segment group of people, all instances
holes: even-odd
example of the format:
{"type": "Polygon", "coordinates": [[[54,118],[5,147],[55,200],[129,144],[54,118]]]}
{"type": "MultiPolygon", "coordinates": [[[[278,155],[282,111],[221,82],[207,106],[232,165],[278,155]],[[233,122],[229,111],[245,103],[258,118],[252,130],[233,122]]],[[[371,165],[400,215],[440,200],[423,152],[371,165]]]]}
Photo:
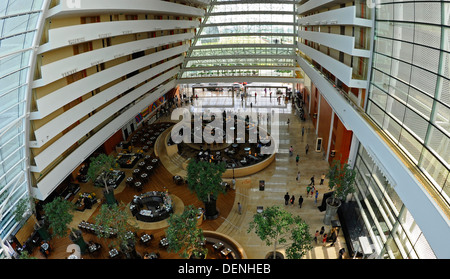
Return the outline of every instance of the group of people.
{"type": "Polygon", "coordinates": [[[332,242],[330,245],[330,247],[334,246],[334,245],[337,240],[338,233],[338,229],[334,227],[331,230],[329,234],[325,233],[325,228],[323,225],[320,230],[316,230],[314,237],[314,240],[316,244],[319,244],[319,238],[320,238],[322,245],[325,246],[327,242],[332,242]]]}

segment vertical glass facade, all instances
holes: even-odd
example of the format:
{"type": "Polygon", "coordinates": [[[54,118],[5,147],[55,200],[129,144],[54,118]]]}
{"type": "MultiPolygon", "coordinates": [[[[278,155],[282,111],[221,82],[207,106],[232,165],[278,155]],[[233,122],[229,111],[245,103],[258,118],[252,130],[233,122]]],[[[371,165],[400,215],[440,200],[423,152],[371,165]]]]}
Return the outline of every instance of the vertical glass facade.
{"type": "Polygon", "coordinates": [[[354,169],[356,170],[356,192],[354,195],[359,212],[360,219],[360,225],[365,228],[351,240],[356,241],[359,236],[365,236],[369,237],[378,255],[383,258],[394,259],[431,259],[436,258],[432,250],[419,227],[392,187],[364,148],[360,145],[354,169]]]}
{"type": "Polygon", "coordinates": [[[44,0],[8,0],[0,2],[0,214],[0,239],[6,239],[15,228],[14,212],[16,204],[20,199],[28,195],[28,182],[27,169],[25,125],[27,109],[28,76],[30,69],[33,42],[37,29],[38,20],[41,13],[44,0]]]}
{"type": "Polygon", "coordinates": [[[445,201],[450,204],[450,96],[450,3],[446,1],[376,1],[380,2],[376,10],[376,28],[372,78],[369,91],[369,99],[367,113],[407,155],[429,179],[445,201]]]}

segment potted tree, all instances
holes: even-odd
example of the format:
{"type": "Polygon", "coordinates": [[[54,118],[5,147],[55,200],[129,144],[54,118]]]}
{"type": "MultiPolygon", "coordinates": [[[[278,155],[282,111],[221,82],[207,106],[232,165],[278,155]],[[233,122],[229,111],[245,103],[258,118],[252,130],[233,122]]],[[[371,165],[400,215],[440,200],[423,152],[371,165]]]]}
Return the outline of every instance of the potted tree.
{"type": "Polygon", "coordinates": [[[94,217],[95,221],[95,232],[98,237],[107,239],[112,238],[109,246],[118,248],[129,258],[140,258],[135,249],[136,238],[137,224],[132,223],[134,219],[130,218],[126,211],[126,205],[122,202],[119,204],[111,204],[113,205],[103,204],[99,210],[99,214],[94,217]]]}
{"type": "Polygon", "coordinates": [[[331,225],[331,218],[336,215],[337,211],[344,200],[346,199],[347,195],[355,192],[354,184],[356,175],[356,171],[350,168],[351,167],[347,163],[341,164],[340,160],[334,160],[330,167],[328,172],[326,176],[329,180],[329,189],[333,191],[331,196],[326,201],[326,210],[323,222],[327,225],[331,225]]]}
{"type": "Polygon", "coordinates": [[[22,223],[27,219],[30,215],[33,216],[34,222],[34,228],[43,240],[51,240],[51,235],[48,230],[48,224],[45,223],[44,220],[38,220],[37,218],[35,204],[31,198],[22,198],[17,204],[14,213],[14,217],[17,222],[22,223]]]}
{"type": "Polygon", "coordinates": [[[75,229],[71,229],[69,234],[69,230],[68,225],[72,222],[73,218],[74,205],[70,202],[66,200],[61,197],[57,197],[52,201],[44,205],[43,208],[47,219],[49,223],[49,227],[52,231],[53,236],[60,238],[66,237],[68,234],[70,239],[76,244],[80,247],[80,251],[84,254],[87,250],[87,245],[83,238],[81,231],[75,229]]]}
{"type": "Polygon", "coordinates": [[[190,161],[187,167],[187,176],[188,188],[192,191],[196,193],[198,198],[205,204],[205,215],[207,219],[215,219],[218,217],[219,213],[216,207],[216,202],[217,198],[220,193],[225,193],[225,189],[221,183],[222,181],[222,176],[226,169],[224,162],[216,163],[212,163],[205,161],[190,160],[190,161]]]}
{"type": "Polygon", "coordinates": [[[313,248],[311,244],[313,238],[309,231],[309,227],[299,216],[295,216],[278,206],[273,206],[265,209],[260,213],[255,214],[252,221],[250,222],[248,232],[254,231],[259,238],[266,243],[267,247],[273,245],[273,249],[268,258],[275,259],[283,258],[283,255],[276,250],[285,248],[287,258],[292,259],[301,259],[307,252],[313,248]]]}
{"type": "Polygon", "coordinates": [[[186,206],[184,212],[180,215],[172,214],[168,220],[169,227],[166,230],[166,235],[169,245],[167,251],[177,253],[184,258],[193,258],[197,259],[206,257],[207,251],[203,244],[204,244],[205,238],[203,234],[203,230],[197,226],[197,216],[198,210],[191,205],[190,206],[186,206]]]}
{"type": "Polygon", "coordinates": [[[100,186],[96,184],[97,179],[103,183],[102,187],[104,187],[103,193],[106,200],[107,204],[113,204],[117,203],[117,202],[114,196],[114,188],[108,185],[108,181],[110,172],[117,168],[117,164],[116,160],[113,156],[109,156],[105,154],[101,154],[96,157],[92,157],[89,167],[87,175],[90,180],[94,183],[94,186],[100,186]]]}

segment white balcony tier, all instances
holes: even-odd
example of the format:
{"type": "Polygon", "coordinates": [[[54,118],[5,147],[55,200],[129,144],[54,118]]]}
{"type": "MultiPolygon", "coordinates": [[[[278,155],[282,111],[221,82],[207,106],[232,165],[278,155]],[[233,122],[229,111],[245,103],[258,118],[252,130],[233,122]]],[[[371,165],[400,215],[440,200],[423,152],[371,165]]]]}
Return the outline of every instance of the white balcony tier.
{"type": "Polygon", "coordinates": [[[111,60],[138,52],[161,46],[167,45],[172,43],[176,43],[192,39],[194,35],[193,33],[181,33],[183,34],[170,35],[152,38],[130,42],[99,49],[73,56],[45,65],[41,67],[42,78],[33,82],[33,88],[41,87],[64,77],[69,73],[74,73],[111,60]]]}
{"type": "Polygon", "coordinates": [[[434,252],[438,258],[450,258],[450,241],[443,241],[450,233],[450,221],[438,206],[422,184],[417,180],[412,172],[380,136],[371,124],[370,125],[348,100],[323,76],[309,63],[303,57],[298,57],[299,65],[304,71],[348,130],[351,130],[375,161],[377,165],[391,184],[400,198],[412,215],[432,247],[434,252]]]}
{"type": "Polygon", "coordinates": [[[317,10],[336,5],[349,2],[348,0],[310,0],[305,3],[300,5],[299,6],[297,10],[298,14],[300,15],[313,12],[317,10]]]}
{"type": "Polygon", "coordinates": [[[85,16],[102,14],[106,12],[111,14],[128,13],[153,13],[171,15],[182,15],[199,17],[204,16],[204,10],[202,9],[166,1],[152,0],[131,0],[127,1],[119,0],[79,0],[75,1],[60,1],[60,4],[49,10],[46,16],[55,18],[81,15],[85,16]]]}
{"type": "Polygon", "coordinates": [[[38,50],[38,55],[48,51],[71,45],[100,39],[128,34],[132,34],[165,30],[186,29],[198,28],[200,22],[192,20],[135,20],[133,21],[121,21],[103,22],[70,26],[52,29],[49,30],[49,42],[40,46],[38,50]]]}
{"type": "Polygon", "coordinates": [[[367,80],[360,80],[352,78],[352,68],[349,66],[321,52],[303,44],[299,42],[298,46],[299,50],[309,57],[314,60],[326,69],[335,76],[341,81],[349,87],[356,88],[367,88],[368,82],[367,80]]]}
{"type": "Polygon", "coordinates": [[[99,87],[115,80],[123,76],[162,60],[182,53],[188,50],[188,45],[182,45],[161,51],[126,62],[120,64],[114,67],[106,69],[97,73],[84,78],[52,92],[36,100],[37,106],[37,111],[30,114],[31,119],[40,119],[45,117],[51,113],[78,98],[94,90],[99,87]]]}
{"type": "Polygon", "coordinates": [[[124,126],[132,119],[144,109],[153,103],[170,90],[175,87],[175,80],[169,82],[132,106],[106,125],[100,130],[88,139],[59,163],[37,183],[37,187],[32,187],[33,196],[40,200],[45,200],[60,183],[69,175],[84,161],[100,146],[124,126]]]}
{"type": "Polygon", "coordinates": [[[302,69],[298,67],[277,66],[261,66],[257,65],[255,66],[221,66],[201,67],[188,67],[181,70],[181,72],[194,71],[206,71],[229,70],[248,69],[255,69],[276,70],[284,70],[299,71],[302,69]]]}
{"type": "Polygon", "coordinates": [[[318,43],[343,52],[353,56],[363,57],[368,58],[370,57],[370,50],[359,49],[355,48],[355,37],[336,34],[320,32],[306,31],[300,30],[298,33],[300,38],[310,41],[318,43]]]}
{"type": "MultiPolygon", "coordinates": [[[[185,60],[188,61],[204,60],[225,59],[244,59],[249,58],[249,55],[241,54],[237,55],[222,55],[202,56],[196,56],[186,57],[185,60]]],[[[257,55],[253,55],[250,57],[257,59],[267,58],[284,59],[294,59],[297,57],[294,55],[286,55],[266,54],[259,54],[257,55]]]]}
{"type": "Polygon", "coordinates": [[[112,86],[91,97],[56,117],[34,131],[36,141],[30,142],[30,146],[34,148],[38,148],[40,147],[70,126],[76,121],[82,118],[95,109],[101,107],[111,100],[117,97],[124,92],[144,82],[150,78],[167,70],[179,65],[183,62],[183,57],[181,56],[168,61],[155,67],[151,68],[112,86]]]}
{"type": "Polygon", "coordinates": [[[123,96],[107,106],[103,108],[59,138],[54,142],[34,157],[35,165],[32,171],[41,172],[54,161],[70,147],[81,138],[109,118],[132,102],[137,100],[150,91],[172,77],[176,76],[179,71],[179,67],[177,67],[157,77],[123,96]]]}
{"type": "Polygon", "coordinates": [[[373,21],[371,20],[356,17],[356,6],[347,7],[328,11],[303,17],[297,20],[299,26],[329,25],[348,25],[366,27],[373,27],[373,21]]]}
{"type": "Polygon", "coordinates": [[[266,83],[301,83],[305,80],[301,78],[287,77],[265,76],[231,76],[229,77],[209,77],[187,78],[182,78],[177,80],[177,84],[182,84],[205,83],[228,83],[243,82],[266,83]]]}

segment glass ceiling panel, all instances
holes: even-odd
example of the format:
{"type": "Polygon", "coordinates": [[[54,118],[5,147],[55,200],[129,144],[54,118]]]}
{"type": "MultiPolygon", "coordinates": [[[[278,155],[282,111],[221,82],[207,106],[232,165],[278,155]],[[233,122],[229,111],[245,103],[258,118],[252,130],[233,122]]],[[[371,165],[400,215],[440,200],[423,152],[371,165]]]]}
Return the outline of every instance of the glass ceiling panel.
{"type": "Polygon", "coordinates": [[[212,1],[190,49],[183,66],[181,78],[196,76],[248,76],[253,74],[257,76],[289,76],[294,77],[295,73],[292,69],[295,65],[295,43],[296,31],[295,1],[253,1],[234,1],[212,1]],[[242,69],[243,65],[251,68],[242,69]],[[288,71],[286,67],[292,67],[288,71]]]}

